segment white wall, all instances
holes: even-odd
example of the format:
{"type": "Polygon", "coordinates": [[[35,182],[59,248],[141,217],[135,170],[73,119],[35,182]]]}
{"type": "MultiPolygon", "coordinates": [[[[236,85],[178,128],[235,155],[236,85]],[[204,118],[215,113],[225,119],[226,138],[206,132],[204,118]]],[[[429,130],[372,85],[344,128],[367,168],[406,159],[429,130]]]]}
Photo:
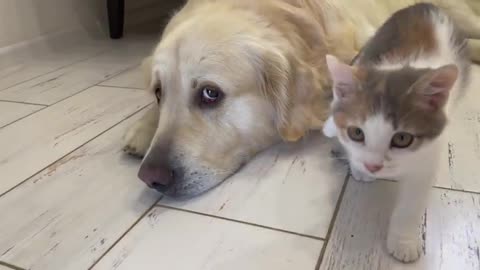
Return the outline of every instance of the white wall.
{"type": "MultiPolygon", "coordinates": [[[[78,29],[86,30],[89,32],[99,32],[107,35],[107,27],[106,0],[0,0],[0,49],[16,45],[23,42],[27,42],[56,33],[78,29]]],[[[182,0],[126,0],[126,21],[127,25],[139,23],[143,23],[148,20],[161,18],[171,10],[172,2],[177,4],[182,0]]]]}
{"type": "Polygon", "coordinates": [[[98,31],[103,24],[106,17],[101,14],[106,12],[102,4],[103,0],[6,0],[0,0],[0,48],[9,46],[37,38],[43,36],[63,31],[67,31],[79,28],[98,31]]]}

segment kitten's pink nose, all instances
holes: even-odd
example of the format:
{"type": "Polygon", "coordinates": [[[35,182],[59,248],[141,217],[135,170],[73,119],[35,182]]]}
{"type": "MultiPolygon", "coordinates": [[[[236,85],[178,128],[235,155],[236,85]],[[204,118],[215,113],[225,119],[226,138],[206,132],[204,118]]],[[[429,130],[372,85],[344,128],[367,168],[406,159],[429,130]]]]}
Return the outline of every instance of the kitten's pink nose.
{"type": "Polygon", "coordinates": [[[374,164],[364,163],[364,165],[369,172],[374,173],[380,171],[383,167],[383,165],[379,164],[374,164]]]}

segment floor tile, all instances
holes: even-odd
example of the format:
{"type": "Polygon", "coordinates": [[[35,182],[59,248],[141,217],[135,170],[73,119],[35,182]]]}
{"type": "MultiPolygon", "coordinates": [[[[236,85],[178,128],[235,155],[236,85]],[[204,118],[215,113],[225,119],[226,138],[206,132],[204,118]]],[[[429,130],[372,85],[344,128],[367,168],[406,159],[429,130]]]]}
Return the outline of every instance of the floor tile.
{"type": "Polygon", "coordinates": [[[480,269],[480,195],[453,191],[441,190],[436,190],[434,199],[431,208],[428,212],[427,229],[427,253],[430,257],[427,269],[438,270],[462,269],[466,270],[480,269]]]}
{"type": "Polygon", "coordinates": [[[437,186],[475,192],[480,192],[480,171],[476,168],[480,163],[480,108],[477,103],[480,99],[480,93],[477,88],[480,84],[480,67],[476,65],[473,69],[472,84],[458,105],[452,112],[452,119],[447,130],[448,134],[448,143],[445,147],[442,164],[439,169],[439,177],[437,182],[437,186]]]}
{"type": "Polygon", "coordinates": [[[21,118],[31,114],[45,107],[44,106],[25,104],[6,102],[0,101],[0,128],[1,128],[21,118]]]}
{"type": "Polygon", "coordinates": [[[0,92],[0,100],[4,100],[25,102],[49,105],[59,101],[105,80],[140,63],[149,52],[153,46],[152,41],[148,40],[137,44],[121,44],[107,52],[98,56],[55,71],[38,77],[7,89],[0,92]]]}
{"type": "Polygon", "coordinates": [[[94,87],[75,96],[10,125],[0,130],[0,170],[1,174],[0,189],[0,195],[86,142],[151,102],[150,97],[141,91],[117,88],[94,87]]]}
{"type": "Polygon", "coordinates": [[[347,173],[346,168],[333,161],[330,156],[330,145],[320,136],[312,134],[309,138],[302,142],[292,145],[279,145],[263,153],[224,183],[213,190],[197,198],[184,202],[162,199],[161,204],[228,218],[308,235],[319,237],[325,237],[341,190],[347,173]]]}
{"type": "MultiPolygon", "coordinates": [[[[0,242],[0,260],[29,269],[47,270],[87,269],[149,209],[159,198],[158,193],[148,190],[143,183],[136,178],[139,161],[128,157],[121,150],[123,134],[135,120],[141,117],[140,113],[125,121],[58,161],[23,184],[0,198],[0,242]]],[[[130,95],[131,101],[135,102],[135,98],[130,95]]]]}
{"type": "Polygon", "coordinates": [[[147,86],[145,80],[146,75],[142,73],[142,69],[140,66],[136,66],[138,67],[133,68],[118,75],[117,75],[110,79],[101,83],[101,85],[110,86],[121,87],[132,88],[145,89],[147,86]]]}
{"type": "Polygon", "coordinates": [[[210,270],[242,270],[246,269],[255,270],[273,269],[277,270],[306,269],[314,269],[322,245],[322,241],[219,219],[161,208],[155,208],[128,234],[114,248],[93,270],[101,270],[114,269],[118,270],[129,269],[141,269],[210,270]]]}
{"type": "Polygon", "coordinates": [[[454,269],[471,270],[480,269],[480,260],[478,250],[480,239],[480,195],[453,191],[434,189],[430,206],[427,212],[426,231],[426,255],[417,262],[412,264],[402,264],[395,261],[385,250],[385,242],[389,219],[393,206],[397,183],[384,181],[367,184],[350,180],[343,198],[323,259],[320,270],[394,270],[398,269],[413,270],[450,270],[454,269]]]}
{"type": "Polygon", "coordinates": [[[67,46],[56,46],[49,50],[43,49],[33,52],[25,53],[25,55],[12,57],[11,55],[0,55],[0,91],[15,85],[58,69],[89,58],[107,50],[112,47],[112,42],[103,40],[84,40],[75,45],[67,44],[67,46]]]}
{"type": "Polygon", "coordinates": [[[4,266],[0,264],[0,270],[11,270],[13,269],[6,266],[4,266]]]}

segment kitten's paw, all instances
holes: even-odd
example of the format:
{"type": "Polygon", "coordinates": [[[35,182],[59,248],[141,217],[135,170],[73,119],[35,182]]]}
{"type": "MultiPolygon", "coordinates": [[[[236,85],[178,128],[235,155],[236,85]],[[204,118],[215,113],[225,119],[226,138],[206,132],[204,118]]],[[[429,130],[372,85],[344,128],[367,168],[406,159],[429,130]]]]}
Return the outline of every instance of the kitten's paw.
{"type": "Polygon", "coordinates": [[[389,233],[387,240],[387,248],[389,253],[396,259],[402,262],[407,263],[413,262],[420,258],[423,251],[423,246],[420,237],[414,236],[405,237],[399,234],[393,233],[389,233]]]}
{"type": "Polygon", "coordinates": [[[351,173],[354,180],[361,182],[372,182],[376,180],[375,178],[368,175],[352,167],[351,168],[351,173]]]}
{"type": "Polygon", "coordinates": [[[123,151],[128,154],[139,158],[143,158],[147,151],[150,145],[152,137],[152,131],[149,129],[144,127],[140,124],[134,124],[126,133],[124,137],[125,146],[123,147],[123,151]]]}

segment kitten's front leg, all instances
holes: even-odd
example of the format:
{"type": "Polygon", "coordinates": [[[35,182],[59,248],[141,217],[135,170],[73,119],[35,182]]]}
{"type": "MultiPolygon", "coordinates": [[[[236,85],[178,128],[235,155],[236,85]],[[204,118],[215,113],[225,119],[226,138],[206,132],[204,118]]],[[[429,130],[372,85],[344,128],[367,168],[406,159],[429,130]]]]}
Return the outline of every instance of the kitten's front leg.
{"type": "Polygon", "coordinates": [[[355,168],[354,166],[350,165],[350,168],[353,179],[360,182],[372,182],[376,180],[375,178],[370,176],[363,172],[355,168]]]}
{"type": "Polygon", "coordinates": [[[434,175],[433,173],[420,173],[416,175],[411,175],[404,179],[400,179],[397,202],[391,217],[389,230],[387,238],[387,248],[390,254],[397,259],[403,262],[412,262],[418,259],[421,255],[423,251],[423,242],[421,236],[421,227],[428,200],[428,196],[430,191],[434,175]]]}

